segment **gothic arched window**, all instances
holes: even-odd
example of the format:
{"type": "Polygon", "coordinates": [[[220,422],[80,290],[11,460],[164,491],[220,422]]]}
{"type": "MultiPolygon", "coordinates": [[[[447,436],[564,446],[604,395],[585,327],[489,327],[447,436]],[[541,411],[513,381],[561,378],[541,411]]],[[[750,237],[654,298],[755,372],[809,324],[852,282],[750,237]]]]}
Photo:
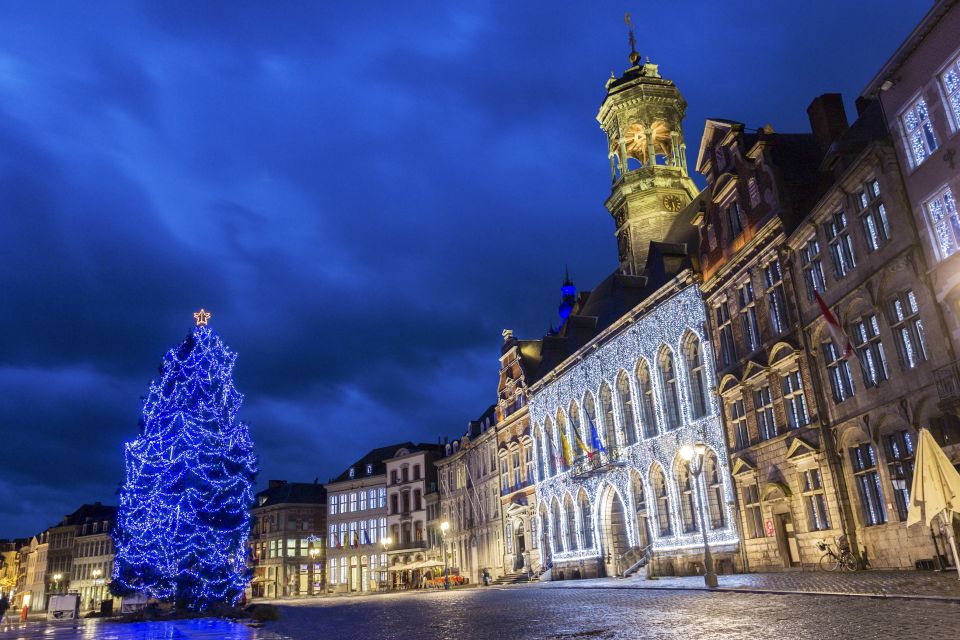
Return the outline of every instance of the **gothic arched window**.
{"type": "Polygon", "coordinates": [[[722,476],[718,463],[717,457],[713,451],[708,448],[703,461],[703,475],[707,497],[708,516],[711,529],[722,529],[726,524],[725,520],[722,476]]]}
{"type": "Polygon", "coordinates": [[[628,376],[625,372],[621,372],[617,379],[617,390],[621,413],[621,421],[625,439],[625,444],[628,446],[637,443],[636,428],[634,416],[632,397],[628,376]]]}
{"type": "Polygon", "coordinates": [[[552,517],[552,539],[554,551],[564,551],[561,529],[562,531],[562,516],[559,501],[554,497],[552,512],[553,510],[552,517]]]}
{"type": "Polygon", "coordinates": [[[690,391],[690,399],[693,419],[697,419],[707,415],[708,410],[706,376],[700,340],[692,333],[684,343],[684,353],[690,391]]]}
{"type": "Polygon", "coordinates": [[[579,409],[574,401],[570,401],[569,412],[571,430],[573,437],[573,442],[570,443],[576,457],[581,457],[587,453],[582,447],[581,442],[587,442],[583,437],[583,430],[581,422],[579,409]]]}
{"type": "Polygon", "coordinates": [[[661,537],[666,537],[672,535],[670,507],[670,500],[668,488],[663,470],[661,466],[655,463],[651,470],[651,484],[656,500],[657,521],[658,535],[661,537]]]}
{"type": "Polygon", "coordinates": [[[591,548],[593,544],[592,515],[589,500],[585,491],[581,489],[578,500],[579,504],[580,518],[580,527],[582,535],[583,548],[591,548]]]}
{"type": "Polygon", "coordinates": [[[601,410],[603,415],[604,441],[604,445],[609,453],[617,447],[616,429],[613,412],[612,397],[609,385],[605,382],[601,385],[600,392],[600,398],[601,410]]]}
{"type": "Polygon", "coordinates": [[[640,406],[640,415],[645,438],[655,437],[658,433],[654,407],[654,394],[651,382],[649,368],[646,361],[641,359],[638,363],[635,375],[640,396],[639,400],[640,406]]]}
{"type": "Polygon", "coordinates": [[[564,508],[566,519],[566,525],[564,535],[564,539],[565,549],[569,551],[577,549],[576,524],[577,519],[573,501],[568,493],[564,500],[564,508]]]}
{"type": "Polygon", "coordinates": [[[678,459],[675,469],[675,478],[677,483],[680,499],[680,508],[683,533],[689,533],[697,530],[695,492],[697,489],[693,475],[690,473],[689,466],[686,462],[678,459]]]}
{"type": "Polygon", "coordinates": [[[569,439],[567,435],[567,429],[565,417],[562,411],[558,409],[556,417],[556,436],[554,441],[559,451],[559,466],[561,470],[568,470],[570,461],[567,458],[568,450],[564,443],[569,444],[569,439]]]}
{"type": "Polygon", "coordinates": [[[595,404],[593,395],[588,391],[585,395],[583,403],[584,412],[587,420],[585,428],[590,430],[589,441],[592,448],[597,449],[598,447],[594,439],[598,439],[600,433],[597,424],[597,418],[595,404]]]}
{"type": "Polygon", "coordinates": [[[681,427],[681,423],[678,386],[678,382],[673,352],[668,347],[664,347],[659,358],[659,373],[663,386],[665,427],[668,431],[681,427]]]}
{"type": "Polygon", "coordinates": [[[544,444],[543,451],[546,461],[545,466],[550,477],[557,473],[557,467],[556,444],[553,440],[553,425],[548,417],[544,422],[543,437],[544,444]]]}

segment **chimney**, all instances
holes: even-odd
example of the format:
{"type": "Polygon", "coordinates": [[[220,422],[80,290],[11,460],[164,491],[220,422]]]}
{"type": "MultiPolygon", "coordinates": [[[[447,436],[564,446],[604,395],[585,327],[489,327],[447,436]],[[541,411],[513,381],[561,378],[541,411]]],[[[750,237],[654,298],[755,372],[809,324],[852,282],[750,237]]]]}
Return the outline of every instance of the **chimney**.
{"type": "Polygon", "coordinates": [[[848,128],[848,123],[841,94],[837,93],[827,93],[815,98],[808,107],[807,111],[812,131],[820,147],[825,150],[848,128]]]}

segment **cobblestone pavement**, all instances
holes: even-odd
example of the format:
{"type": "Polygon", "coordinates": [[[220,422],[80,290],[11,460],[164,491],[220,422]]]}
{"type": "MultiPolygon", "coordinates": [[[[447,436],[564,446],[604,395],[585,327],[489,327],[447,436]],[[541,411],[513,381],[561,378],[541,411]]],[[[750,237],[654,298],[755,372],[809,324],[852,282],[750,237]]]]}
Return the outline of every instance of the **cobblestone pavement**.
{"type": "MultiPolygon", "coordinates": [[[[759,638],[838,639],[938,638],[954,633],[960,623],[960,604],[949,602],[870,599],[815,595],[807,596],[628,588],[598,588],[588,580],[559,587],[543,584],[434,593],[403,594],[297,602],[281,606],[281,620],[268,624],[266,628],[295,640],[327,638],[350,640],[432,638],[483,640],[537,639],[567,640],[655,638],[661,640],[709,638],[755,640],[759,638]]],[[[627,586],[624,581],[605,581],[609,585],[627,586]]]]}
{"type": "Polygon", "coordinates": [[[0,640],[282,640],[272,633],[225,621],[208,619],[171,622],[158,622],[122,624],[82,619],[77,621],[35,622],[0,625],[0,640]]]}
{"type": "MultiPolygon", "coordinates": [[[[960,581],[956,572],[942,573],[918,571],[864,571],[848,573],[837,573],[818,571],[796,571],[790,572],[743,574],[718,576],[719,588],[726,589],[778,592],[810,592],[826,594],[836,594],[934,598],[951,598],[960,600],[960,581]]],[[[543,584],[550,588],[564,588],[586,586],[609,588],[690,589],[705,588],[702,576],[680,577],[662,577],[654,580],[638,577],[620,580],[607,579],[576,581],[561,581],[543,584]]]]}

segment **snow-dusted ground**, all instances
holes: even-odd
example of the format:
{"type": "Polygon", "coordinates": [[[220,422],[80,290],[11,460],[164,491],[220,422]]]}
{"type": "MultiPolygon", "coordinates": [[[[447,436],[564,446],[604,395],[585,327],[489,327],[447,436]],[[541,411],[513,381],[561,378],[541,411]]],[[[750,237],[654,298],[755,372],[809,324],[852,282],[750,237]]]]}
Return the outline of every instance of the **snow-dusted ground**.
{"type": "Polygon", "coordinates": [[[0,625],[0,640],[281,640],[276,634],[221,620],[210,619],[169,622],[151,622],[127,624],[112,623],[89,619],[72,621],[42,622],[0,625]]]}

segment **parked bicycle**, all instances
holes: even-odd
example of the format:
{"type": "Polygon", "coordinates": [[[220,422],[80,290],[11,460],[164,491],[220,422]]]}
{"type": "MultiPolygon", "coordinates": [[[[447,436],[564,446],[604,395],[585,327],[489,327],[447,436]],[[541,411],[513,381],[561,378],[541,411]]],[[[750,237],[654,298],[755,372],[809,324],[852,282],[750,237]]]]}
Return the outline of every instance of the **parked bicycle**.
{"type": "Polygon", "coordinates": [[[831,545],[822,540],[816,543],[817,547],[823,554],[820,560],[820,568],[825,571],[856,571],[859,567],[858,563],[852,552],[846,536],[842,535],[834,539],[838,549],[835,551],[831,545]]]}

